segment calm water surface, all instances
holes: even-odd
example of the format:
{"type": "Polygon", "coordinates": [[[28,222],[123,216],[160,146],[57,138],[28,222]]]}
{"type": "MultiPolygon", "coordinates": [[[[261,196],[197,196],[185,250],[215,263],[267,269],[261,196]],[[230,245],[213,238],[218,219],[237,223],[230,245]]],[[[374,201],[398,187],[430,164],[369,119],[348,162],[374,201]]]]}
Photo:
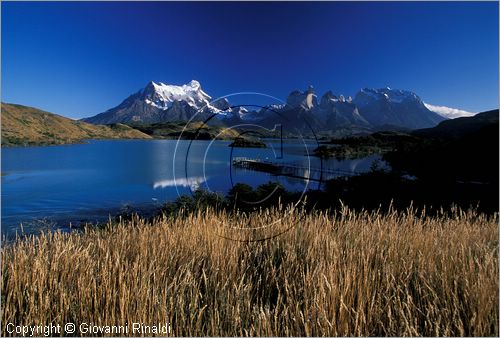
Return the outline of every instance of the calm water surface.
{"type": "MultiPolygon", "coordinates": [[[[241,182],[254,186],[271,181],[281,183],[289,190],[317,189],[318,182],[275,176],[265,173],[231,167],[231,149],[228,141],[214,141],[138,140],[122,140],[118,141],[93,141],[83,144],[43,147],[2,148],[2,208],[2,234],[9,235],[20,229],[21,222],[25,232],[48,223],[62,228],[85,221],[103,221],[127,205],[139,208],[152,209],[183,194],[189,194],[198,187],[225,194],[234,183],[241,182]]],[[[268,147],[263,149],[234,148],[232,156],[291,163],[314,168],[320,168],[320,159],[307,156],[317,146],[315,142],[296,140],[284,142],[282,155],[279,140],[267,142],[268,147]]],[[[341,161],[333,160],[323,161],[323,167],[355,172],[368,171],[378,156],[372,156],[361,159],[341,161]]]]}

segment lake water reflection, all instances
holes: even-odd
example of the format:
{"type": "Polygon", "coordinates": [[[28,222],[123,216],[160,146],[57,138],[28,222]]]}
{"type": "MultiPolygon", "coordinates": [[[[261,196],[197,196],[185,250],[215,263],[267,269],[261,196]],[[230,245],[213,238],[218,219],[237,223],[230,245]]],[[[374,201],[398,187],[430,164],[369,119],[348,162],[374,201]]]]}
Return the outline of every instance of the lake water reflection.
{"type": "MultiPolygon", "coordinates": [[[[129,140],[109,141],[93,141],[83,144],[44,147],[2,148],[2,234],[12,234],[22,221],[25,231],[42,221],[64,227],[71,222],[76,225],[81,221],[103,221],[126,205],[147,209],[175,199],[181,194],[190,194],[193,189],[201,188],[226,194],[233,184],[239,182],[255,186],[271,181],[282,183],[288,190],[318,189],[319,182],[276,176],[267,173],[231,167],[231,149],[228,141],[192,141],[160,140],[129,140]]],[[[234,148],[232,156],[298,164],[314,168],[320,166],[320,159],[306,155],[316,147],[315,141],[290,140],[283,143],[283,154],[278,140],[268,140],[266,148],[234,148]]],[[[355,172],[368,171],[374,161],[380,158],[374,155],[362,159],[339,161],[333,159],[323,162],[323,167],[355,172]]]]}

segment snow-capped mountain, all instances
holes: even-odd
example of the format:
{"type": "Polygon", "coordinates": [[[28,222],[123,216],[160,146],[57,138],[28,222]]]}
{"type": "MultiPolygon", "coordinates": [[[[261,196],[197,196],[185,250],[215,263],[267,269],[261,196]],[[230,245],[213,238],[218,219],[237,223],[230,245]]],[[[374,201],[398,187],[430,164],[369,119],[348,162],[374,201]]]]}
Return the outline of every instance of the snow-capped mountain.
{"type": "Polygon", "coordinates": [[[330,91],[327,92],[319,99],[311,85],[306,91],[295,90],[290,93],[284,105],[261,109],[259,112],[261,117],[266,117],[263,121],[268,125],[272,125],[277,123],[286,124],[285,128],[290,128],[302,131],[309,132],[313,129],[315,131],[331,131],[343,128],[357,127],[368,128],[370,125],[359,113],[357,108],[353,102],[351,97],[345,99],[343,95],[336,96],[330,91]]]}
{"type": "Polygon", "coordinates": [[[303,91],[297,90],[291,91],[284,105],[274,105],[258,110],[250,111],[243,107],[232,107],[230,102],[225,98],[213,101],[211,97],[203,91],[199,82],[194,80],[184,85],[173,85],[150,81],[143,89],[130,96],[117,106],[103,113],[84,119],[84,121],[96,124],[129,123],[151,123],[196,120],[204,120],[215,114],[215,121],[228,125],[259,122],[265,126],[273,126],[286,120],[289,128],[308,129],[312,128],[316,131],[329,131],[344,128],[359,127],[365,129],[387,125],[411,129],[430,127],[434,126],[446,118],[430,110],[416,94],[409,91],[386,88],[378,89],[362,89],[354,98],[337,95],[330,91],[318,98],[312,86],[303,91]]]}
{"type": "Polygon", "coordinates": [[[211,97],[203,91],[199,82],[193,79],[190,83],[179,86],[177,85],[168,85],[160,82],[158,83],[151,81],[142,89],[127,98],[119,105],[105,112],[89,118],[83,119],[84,121],[96,124],[128,123],[137,122],[150,123],[176,121],[187,121],[194,115],[198,113],[197,120],[201,120],[213,113],[222,113],[225,109],[229,108],[229,103],[225,99],[217,101],[210,105],[211,97]]]}
{"type": "Polygon", "coordinates": [[[375,89],[363,88],[356,95],[353,102],[355,103],[361,115],[371,124],[375,126],[383,126],[388,125],[414,129],[432,127],[446,119],[427,108],[422,100],[415,93],[404,90],[397,90],[386,87],[387,88],[375,89]]]}
{"type": "Polygon", "coordinates": [[[357,126],[368,127],[370,124],[365,118],[361,116],[357,107],[352,101],[351,97],[346,98],[342,95],[337,96],[332,93],[332,91],[327,91],[321,98],[319,107],[317,109],[317,114],[327,126],[332,127],[332,129],[347,127],[353,125],[357,126]]]}
{"type": "Polygon", "coordinates": [[[202,90],[199,81],[193,80],[187,84],[181,86],[173,85],[168,85],[161,82],[158,84],[152,81],[144,88],[142,92],[145,102],[161,109],[165,110],[171,107],[174,101],[185,101],[189,105],[198,109],[209,104],[211,97],[202,90]]]}

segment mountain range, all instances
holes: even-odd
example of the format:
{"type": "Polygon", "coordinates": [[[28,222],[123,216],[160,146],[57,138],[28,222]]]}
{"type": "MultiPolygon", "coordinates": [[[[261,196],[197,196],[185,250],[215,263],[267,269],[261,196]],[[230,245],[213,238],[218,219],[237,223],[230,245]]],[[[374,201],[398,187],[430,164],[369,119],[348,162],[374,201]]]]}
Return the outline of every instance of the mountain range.
{"type": "Polygon", "coordinates": [[[94,124],[112,124],[116,123],[133,124],[146,124],[194,120],[203,121],[214,115],[217,121],[226,125],[233,125],[251,122],[271,126],[285,118],[289,126],[300,129],[309,128],[320,131],[335,130],[346,128],[362,128],[368,130],[384,128],[416,129],[433,127],[447,118],[429,109],[436,106],[426,105],[419,96],[410,91],[387,88],[375,89],[365,88],[360,90],[354,98],[335,95],[332,91],[328,91],[318,98],[312,85],[304,91],[294,90],[288,96],[285,104],[268,106],[257,110],[249,110],[244,107],[234,106],[225,98],[215,100],[201,89],[199,81],[193,80],[187,84],[178,86],[151,81],[142,89],[127,98],[117,106],[94,116],[82,120],[94,124]]]}

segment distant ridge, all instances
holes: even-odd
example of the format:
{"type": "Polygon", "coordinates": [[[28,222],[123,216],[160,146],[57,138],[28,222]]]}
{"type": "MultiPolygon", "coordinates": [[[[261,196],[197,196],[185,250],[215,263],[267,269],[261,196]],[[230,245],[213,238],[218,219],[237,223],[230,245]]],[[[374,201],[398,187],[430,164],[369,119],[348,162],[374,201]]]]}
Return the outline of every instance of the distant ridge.
{"type": "Polygon", "coordinates": [[[393,169],[433,181],[444,182],[467,183],[475,185],[482,184],[491,184],[491,194],[488,201],[482,202],[498,206],[499,150],[499,110],[497,109],[477,114],[471,117],[464,117],[442,122],[436,127],[417,130],[412,131],[412,135],[420,137],[422,141],[407,147],[402,147],[391,154],[387,154],[386,158],[390,163],[393,169]]]}
{"type": "Polygon", "coordinates": [[[485,128],[499,128],[496,126],[499,122],[499,110],[497,109],[476,114],[476,115],[468,117],[460,117],[455,119],[444,121],[432,128],[420,129],[413,132],[416,135],[434,137],[459,138],[469,134],[480,132],[485,128]]]}
{"type": "Polygon", "coordinates": [[[244,108],[232,108],[228,100],[224,98],[213,103],[211,97],[203,91],[200,82],[193,80],[183,85],[174,85],[150,81],[144,88],[129,96],[117,106],[97,115],[83,119],[83,121],[96,124],[124,123],[129,124],[144,124],[187,121],[192,118],[201,122],[214,113],[218,121],[226,125],[240,124],[250,120],[266,125],[276,123],[276,112],[289,118],[289,127],[300,129],[304,128],[304,118],[317,131],[332,131],[342,129],[356,128],[375,130],[382,125],[391,125],[395,128],[414,129],[433,127],[446,118],[429,109],[415,93],[409,91],[386,88],[376,89],[364,88],[357,93],[354,99],[328,91],[319,99],[311,85],[306,91],[293,90],[286,99],[286,104],[261,109],[257,111],[248,111],[244,108]]]}

